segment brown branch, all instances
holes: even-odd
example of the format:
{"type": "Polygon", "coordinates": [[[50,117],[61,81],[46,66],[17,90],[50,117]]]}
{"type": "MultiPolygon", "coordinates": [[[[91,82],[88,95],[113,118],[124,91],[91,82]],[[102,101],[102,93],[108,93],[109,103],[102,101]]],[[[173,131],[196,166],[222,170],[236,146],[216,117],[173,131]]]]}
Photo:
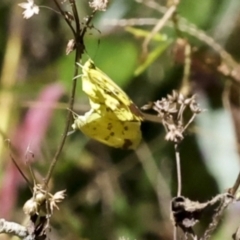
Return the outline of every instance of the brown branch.
{"type": "Polygon", "coordinates": [[[172,17],[176,10],[177,6],[177,5],[174,4],[169,8],[165,14],[154,27],[151,32],[145,39],[142,46],[143,47],[143,51],[144,55],[148,52],[147,50],[149,43],[154,36],[159,32],[171,17],[172,17]]]}
{"type": "Polygon", "coordinates": [[[61,14],[64,18],[66,22],[72,31],[73,34],[76,38],[76,32],[73,27],[70,20],[69,19],[65,13],[62,9],[57,0],[53,0],[61,14]]]}
{"type": "MultiPolygon", "coordinates": [[[[47,174],[44,181],[44,188],[46,188],[49,181],[53,172],[60,155],[64,146],[71,122],[72,122],[72,115],[74,102],[77,83],[77,76],[79,75],[78,70],[79,72],[79,67],[75,64],[74,75],[72,81],[72,88],[69,102],[68,107],[69,111],[68,111],[66,123],[63,135],[58,148],[53,159],[52,160],[47,174]]],[[[81,57],[84,52],[85,48],[84,43],[84,37],[89,27],[89,25],[92,20],[95,13],[95,11],[94,10],[90,16],[91,17],[88,17],[86,22],[83,28],[81,29],[79,18],[75,2],[75,0],[69,0],[71,4],[72,8],[72,10],[76,24],[76,31],[73,31],[74,34],[76,46],[75,57],[75,63],[77,63],[81,57]]],[[[68,24],[68,19],[64,18],[67,22],[68,24]]]]}
{"type": "MultiPolygon", "coordinates": [[[[212,235],[213,232],[215,231],[221,220],[224,212],[225,210],[228,206],[234,199],[231,195],[224,193],[226,194],[219,195],[220,199],[222,196],[222,201],[220,204],[220,205],[216,211],[212,219],[212,221],[209,225],[205,232],[204,233],[202,238],[201,239],[201,240],[205,240],[209,239],[212,235]]],[[[214,201],[213,200],[217,200],[218,196],[216,196],[212,201],[214,204],[214,201]]]]}
{"type": "MultiPolygon", "coordinates": [[[[44,181],[44,187],[46,188],[60,155],[64,146],[69,129],[72,119],[72,113],[74,102],[77,83],[78,70],[79,70],[78,66],[75,64],[74,74],[74,76],[72,82],[72,88],[70,97],[69,104],[66,123],[63,135],[58,148],[53,159],[52,160],[47,174],[44,181]]],[[[84,47],[83,40],[84,35],[85,34],[81,34],[80,22],[76,23],[76,34],[74,34],[76,44],[75,59],[75,63],[77,62],[78,62],[82,55],[84,51],[84,47]]],[[[72,10],[74,14],[75,20],[77,19],[79,22],[78,11],[77,13],[75,2],[74,5],[72,0],[71,1],[72,10]]],[[[87,28],[88,24],[83,28],[87,28]]],[[[64,19],[68,22],[66,18],[64,19]]],[[[85,29],[84,33],[87,31],[85,29]]],[[[57,2],[56,0],[53,1],[57,2]]],[[[74,30],[73,33],[75,32],[74,30]]]]}
{"type": "Polygon", "coordinates": [[[33,240],[35,239],[35,235],[31,234],[29,234],[27,228],[21,225],[14,222],[9,222],[4,219],[0,219],[0,233],[12,234],[19,237],[20,238],[24,240],[33,240]]]}

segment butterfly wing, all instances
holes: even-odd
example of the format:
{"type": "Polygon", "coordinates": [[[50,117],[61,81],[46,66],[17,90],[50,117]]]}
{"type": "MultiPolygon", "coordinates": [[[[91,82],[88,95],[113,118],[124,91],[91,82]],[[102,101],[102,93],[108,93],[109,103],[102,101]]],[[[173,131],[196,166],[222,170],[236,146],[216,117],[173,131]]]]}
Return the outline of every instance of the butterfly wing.
{"type": "Polygon", "coordinates": [[[92,138],[109,146],[117,148],[130,149],[135,149],[139,145],[141,138],[140,122],[126,121],[121,121],[116,117],[114,113],[102,109],[101,115],[92,109],[90,111],[81,116],[78,115],[73,125],[73,129],[79,129],[86,135],[92,138]]]}
{"type": "Polygon", "coordinates": [[[91,110],[84,115],[75,117],[73,128],[81,130],[87,136],[112,147],[128,149],[135,149],[140,142],[142,136],[140,127],[142,119],[141,113],[135,105],[122,89],[115,84],[108,76],[95,66],[92,60],[88,60],[82,68],[82,89],[88,96],[91,107],[91,110]]]}
{"type": "Polygon", "coordinates": [[[97,103],[105,104],[110,109],[115,112],[116,116],[122,121],[141,121],[142,117],[141,113],[137,107],[120,87],[116,84],[103,72],[94,65],[93,61],[89,59],[83,66],[82,85],[83,90],[89,97],[92,104],[97,103]]]}

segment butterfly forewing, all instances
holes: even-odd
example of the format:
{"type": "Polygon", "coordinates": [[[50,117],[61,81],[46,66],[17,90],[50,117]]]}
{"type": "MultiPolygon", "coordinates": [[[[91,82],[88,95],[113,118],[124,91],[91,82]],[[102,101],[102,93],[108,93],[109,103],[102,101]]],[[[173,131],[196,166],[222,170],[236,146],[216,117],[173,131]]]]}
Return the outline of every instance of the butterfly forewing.
{"type": "MultiPolygon", "coordinates": [[[[142,120],[142,117],[139,110],[138,110],[138,114],[132,113],[130,106],[134,105],[134,104],[131,100],[121,88],[108,77],[108,76],[95,66],[92,60],[88,60],[83,67],[83,78],[82,76],[83,84],[83,91],[87,93],[92,99],[94,101],[104,100],[107,107],[109,107],[112,111],[116,112],[116,114],[120,120],[125,121],[138,121],[142,120]]],[[[134,109],[138,109],[136,105],[134,109]]]]}

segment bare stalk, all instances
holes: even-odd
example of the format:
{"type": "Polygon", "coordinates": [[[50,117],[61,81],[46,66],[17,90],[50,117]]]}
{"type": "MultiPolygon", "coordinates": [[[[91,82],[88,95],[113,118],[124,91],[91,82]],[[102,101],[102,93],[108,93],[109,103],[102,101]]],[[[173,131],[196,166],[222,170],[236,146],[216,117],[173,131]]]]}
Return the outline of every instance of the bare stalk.
{"type": "Polygon", "coordinates": [[[64,18],[66,22],[72,31],[72,32],[76,39],[76,32],[72,25],[70,21],[67,17],[67,16],[63,10],[62,9],[57,0],[53,0],[61,14],[64,18]]]}
{"type": "Polygon", "coordinates": [[[177,175],[177,179],[178,185],[177,196],[181,196],[182,186],[181,171],[180,155],[179,150],[179,144],[177,143],[174,144],[175,152],[176,161],[177,175]]]}
{"type": "Polygon", "coordinates": [[[0,219],[0,233],[12,234],[24,240],[34,240],[35,238],[34,234],[29,234],[27,228],[21,225],[14,222],[9,222],[3,219],[0,219]]]}
{"type": "MultiPolygon", "coordinates": [[[[56,152],[54,157],[51,162],[48,172],[45,178],[44,185],[45,189],[46,188],[60,155],[64,146],[69,129],[72,119],[72,113],[74,102],[77,83],[77,78],[79,69],[77,65],[75,64],[74,74],[74,76],[72,82],[72,88],[68,107],[69,111],[67,113],[67,118],[65,127],[60,144],[56,152]]],[[[84,28],[83,29],[81,33],[81,31],[78,14],[74,0],[70,0],[70,1],[76,24],[76,32],[72,27],[72,26],[69,22],[69,21],[65,16],[65,19],[68,24],[72,30],[72,31],[74,35],[76,44],[75,59],[75,63],[77,62],[78,62],[82,55],[84,51],[84,49],[83,38],[87,30],[87,28],[89,23],[92,19],[92,17],[89,18],[84,28]]],[[[61,13],[65,15],[61,8],[57,2],[57,0],[54,0],[54,1],[58,7],[61,12],[61,13]]]]}
{"type": "Polygon", "coordinates": [[[176,10],[179,1],[176,0],[172,5],[166,12],[164,15],[158,22],[154,27],[151,32],[145,39],[143,43],[143,53],[147,53],[147,50],[149,43],[154,36],[165,26],[168,20],[172,17],[176,10]]]}

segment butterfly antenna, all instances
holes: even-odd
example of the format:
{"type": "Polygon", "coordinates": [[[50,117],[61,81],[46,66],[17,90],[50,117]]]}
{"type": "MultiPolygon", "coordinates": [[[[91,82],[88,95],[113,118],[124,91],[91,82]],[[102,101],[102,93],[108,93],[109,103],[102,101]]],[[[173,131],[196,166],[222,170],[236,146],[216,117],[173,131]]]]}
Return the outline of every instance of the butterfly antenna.
{"type": "MultiPolygon", "coordinates": [[[[11,153],[9,154],[12,161],[15,166],[21,175],[27,183],[29,188],[30,188],[31,192],[32,190],[32,184],[21,169],[20,167],[14,158],[11,153]]],[[[6,139],[6,142],[7,140],[9,150],[11,151],[12,148],[10,139],[6,139]]]]}
{"type": "Polygon", "coordinates": [[[26,162],[28,166],[31,177],[33,181],[34,187],[36,184],[36,177],[30,163],[29,156],[28,158],[29,154],[30,154],[32,158],[34,158],[34,154],[33,152],[29,150],[29,145],[26,151],[26,155],[25,153],[26,157],[26,162]]]}
{"type": "Polygon", "coordinates": [[[23,172],[15,160],[11,154],[10,153],[10,157],[15,166],[18,170],[22,177],[24,178],[28,185],[31,191],[32,191],[33,187],[33,185],[32,184],[23,172]]]}

